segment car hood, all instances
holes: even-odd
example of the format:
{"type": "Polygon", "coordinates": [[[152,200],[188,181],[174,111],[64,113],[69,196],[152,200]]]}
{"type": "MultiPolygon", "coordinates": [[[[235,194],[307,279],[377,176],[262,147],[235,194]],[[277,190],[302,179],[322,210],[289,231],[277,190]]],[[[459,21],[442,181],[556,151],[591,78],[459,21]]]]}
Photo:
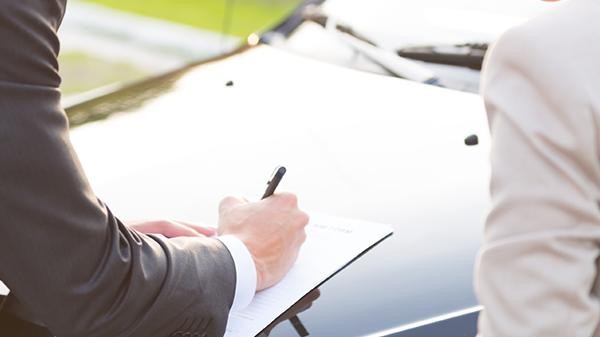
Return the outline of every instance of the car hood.
{"type": "MultiPolygon", "coordinates": [[[[112,117],[77,127],[72,131],[72,140],[95,191],[121,219],[172,218],[216,224],[218,203],[224,195],[235,194],[258,200],[268,175],[276,165],[285,165],[289,170],[280,188],[298,193],[301,207],[307,211],[387,223],[395,227],[395,234],[321,286],[321,295],[311,308],[300,315],[310,333],[316,336],[360,336],[476,305],[472,289],[472,270],[481,235],[483,217],[489,202],[487,193],[489,136],[483,105],[479,96],[333,66],[261,45],[219,60],[195,66],[68,109],[73,118],[86,111],[100,118],[112,117]],[[480,145],[468,147],[463,140],[472,133],[478,136],[480,145]]],[[[270,336],[294,336],[291,325],[281,324],[270,336]]]]}

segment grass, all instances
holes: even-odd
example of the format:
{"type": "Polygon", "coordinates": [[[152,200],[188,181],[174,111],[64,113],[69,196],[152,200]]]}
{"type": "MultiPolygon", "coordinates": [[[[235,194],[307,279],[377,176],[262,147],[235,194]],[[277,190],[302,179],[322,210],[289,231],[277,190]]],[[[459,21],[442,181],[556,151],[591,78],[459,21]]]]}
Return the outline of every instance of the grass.
{"type": "Polygon", "coordinates": [[[131,81],[143,78],[149,75],[147,72],[129,63],[110,61],[80,52],[67,52],[60,55],[59,59],[60,71],[63,81],[61,88],[64,95],[68,95],[83,92],[107,85],[119,82],[131,81]]]}
{"type": "Polygon", "coordinates": [[[87,1],[107,6],[116,9],[175,22],[222,33],[225,14],[225,7],[227,3],[233,3],[230,29],[227,34],[244,37],[253,32],[262,30],[277,22],[290,13],[301,0],[85,0],[87,1]]]}
{"type": "MultiPolygon", "coordinates": [[[[286,16],[299,4],[301,0],[83,0],[89,2],[107,6],[116,9],[156,18],[162,19],[222,33],[226,4],[231,3],[233,9],[228,34],[243,37],[253,32],[262,30],[276,23],[286,16]]],[[[61,88],[64,95],[76,94],[118,82],[127,82],[143,78],[150,75],[147,70],[143,70],[128,62],[106,60],[83,52],[71,52],[62,53],[58,60],[61,67],[60,71],[63,81],[61,88]]]]}

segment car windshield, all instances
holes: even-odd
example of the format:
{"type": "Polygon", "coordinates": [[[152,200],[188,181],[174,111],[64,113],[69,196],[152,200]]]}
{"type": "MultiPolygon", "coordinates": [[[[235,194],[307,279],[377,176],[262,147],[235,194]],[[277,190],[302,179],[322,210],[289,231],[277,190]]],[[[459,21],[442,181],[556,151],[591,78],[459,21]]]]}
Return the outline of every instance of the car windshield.
{"type": "Polygon", "coordinates": [[[428,43],[459,43],[479,41],[490,41],[494,39],[504,30],[542,12],[550,6],[539,0],[506,0],[502,1],[486,0],[461,0],[457,1],[437,0],[396,1],[382,0],[328,0],[323,6],[324,11],[330,16],[350,25],[356,30],[372,38],[382,47],[389,49],[396,49],[405,45],[428,43]]]}
{"type": "Polygon", "coordinates": [[[319,7],[307,6],[302,13],[305,22],[289,34],[284,30],[276,30],[284,35],[291,35],[286,39],[279,39],[268,36],[264,41],[298,54],[349,68],[407,79],[413,81],[474,93],[478,92],[481,66],[488,45],[497,39],[501,33],[551,8],[550,3],[539,0],[509,0],[500,2],[492,0],[461,0],[457,1],[429,0],[394,1],[384,0],[326,0],[319,7]]]}

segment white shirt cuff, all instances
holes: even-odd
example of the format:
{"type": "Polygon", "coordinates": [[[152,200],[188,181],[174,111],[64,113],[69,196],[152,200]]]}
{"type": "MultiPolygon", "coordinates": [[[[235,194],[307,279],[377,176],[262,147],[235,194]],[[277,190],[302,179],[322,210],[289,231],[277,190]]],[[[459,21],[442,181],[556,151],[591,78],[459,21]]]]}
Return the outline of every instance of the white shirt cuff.
{"type": "Polygon", "coordinates": [[[6,287],[0,280],[0,296],[6,296],[8,295],[10,291],[8,287],[6,287]]]}
{"type": "Polygon", "coordinates": [[[227,235],[223,236],[217,237],[226,247],[229,251],[233,259],[236,272],[236,285],[233,304],[232,305],[231,310],[239,311],[242,310],[248,306],[252,300],[256,292],[257,282],[257,277],[255,265],[250,253],[244,243],[236,237],[232,235],[227,235]]]}

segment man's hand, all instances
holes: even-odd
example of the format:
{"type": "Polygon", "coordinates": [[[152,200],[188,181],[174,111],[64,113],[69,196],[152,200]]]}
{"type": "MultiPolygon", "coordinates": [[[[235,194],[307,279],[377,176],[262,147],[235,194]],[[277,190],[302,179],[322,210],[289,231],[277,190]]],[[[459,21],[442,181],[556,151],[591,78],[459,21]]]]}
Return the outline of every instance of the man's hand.
{"type": "Polygon", "coordinates": [[[258,202],[249,202],[243,199],[232,197],[225,198],[221,203],[219,209],[219,226],[218,231],[220,235],[233,235],[240,239],[247,247],[255,263],[257,274],[257,290],[262,290],[275,284],[282,279],[296,260],[299,250],[306,237],[304,229],[308,222],[309,218],[307,214],[298,209],[296,195],[281,192],[258,202]]]}
{"type": "Polygon", "coordinates": [[[197,236],[212,236],[216,234],[215,229],[194,224],[179,221],[161,220],[155,220],[151,221],[144,221],[128,222],[127,225],[132,228],[142,233],[149,234],[161,234],[168,238],[184,236],[192,237],[197,236]]]}

